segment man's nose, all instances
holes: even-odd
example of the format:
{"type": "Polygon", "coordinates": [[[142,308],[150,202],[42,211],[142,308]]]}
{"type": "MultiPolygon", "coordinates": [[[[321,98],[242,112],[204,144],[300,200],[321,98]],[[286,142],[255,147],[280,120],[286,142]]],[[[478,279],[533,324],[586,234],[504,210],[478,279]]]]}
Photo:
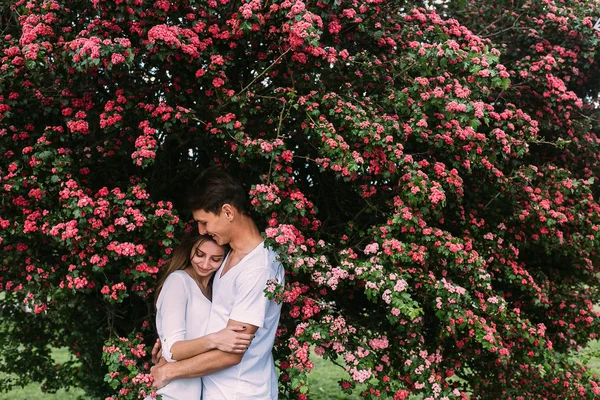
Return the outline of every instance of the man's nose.
{"type": "Polygon", "coordinates": [[[198,230],[201,235],[205,235],[207,234],[207,230],[201,225],[199,223],[198,228],[198,230]]]}

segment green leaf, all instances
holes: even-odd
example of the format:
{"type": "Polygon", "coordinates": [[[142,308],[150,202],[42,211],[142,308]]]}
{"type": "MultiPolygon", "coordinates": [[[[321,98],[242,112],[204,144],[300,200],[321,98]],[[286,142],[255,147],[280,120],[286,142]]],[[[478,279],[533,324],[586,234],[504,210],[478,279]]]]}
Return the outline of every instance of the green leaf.
{"type": "Polygon", "coordinates": [[[37,154],[37,157],[43,160],[47,160],[49,157],[53,155],[53,152],[49,150],[45,150],[47,151],[43,151],[37,154]]]}

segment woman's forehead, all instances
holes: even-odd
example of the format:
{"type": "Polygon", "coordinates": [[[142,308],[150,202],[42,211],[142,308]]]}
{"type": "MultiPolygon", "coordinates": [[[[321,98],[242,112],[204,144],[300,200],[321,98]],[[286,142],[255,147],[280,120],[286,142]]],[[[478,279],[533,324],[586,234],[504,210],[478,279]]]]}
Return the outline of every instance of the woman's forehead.
{"type": "Polygon", "coordinates": [[[225,249],[211,239],[202,239],[197,242],[194,246],[194,250],[200,250],[204,252],[213,252],[224,253],[225,249]]]}

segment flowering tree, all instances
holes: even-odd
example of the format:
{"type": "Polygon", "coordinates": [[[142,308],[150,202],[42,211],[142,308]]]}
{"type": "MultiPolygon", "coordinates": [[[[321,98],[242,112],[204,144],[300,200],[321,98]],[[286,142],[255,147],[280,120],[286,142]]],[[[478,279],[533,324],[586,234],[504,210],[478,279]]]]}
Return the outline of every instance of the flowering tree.
{"type": "Polygon", "coordinates": [[[91,1],[20,0],[1,12],[0,123],[0,292],[0,371],[18,373],[0,378],[0,389],[39,380],[47,390],[78,385],[95,397],[136,398],[151,393],[147,347],[153,340],[153,288],[187,219],[183,194],[200,169],[216,164],[227,168],[247,186],[255,217],[269,242],[279,253],[288,273],[285,288],[270,282],[265,294],[285,303],[275,348],[282,398],[307,398],[311,392],[305,377],[312,367],[311,352],[336,362],[349,373],[339,385],[349,392],[363,382],[362,397],[405,399],[412,393],[431,399],[470,398],[594,398],[600,394],[599,381],[568,355],[599,335],[599,314],[592,309],[599,293],[600,203],[595,178],[600,173],[597,98],[600,35],[592,30],[592,16],[600,13],[597,1],[551,0],[439,3],[436,9],[418,8],[414,2],[371,0],[271,1],[91,1]],[[55,366],[49,348],[67,346],[74,360],[55,366]]]}

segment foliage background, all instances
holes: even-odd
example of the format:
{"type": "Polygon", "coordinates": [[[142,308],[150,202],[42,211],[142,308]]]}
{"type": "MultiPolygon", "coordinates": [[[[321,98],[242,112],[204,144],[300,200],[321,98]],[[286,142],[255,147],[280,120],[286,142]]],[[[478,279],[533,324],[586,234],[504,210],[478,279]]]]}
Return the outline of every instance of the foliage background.
{"type": "Polygon", "coordinates": [[[248,187],[256,220],[287,266],[288,286],[268,288],[285,306],[276,350],[283,398],[305,398],[310,390],[306,374],[313,366],[309,351],[341,363],[350,377],[339,384],[347,391],[362,383],[361,396],[403,399],[412,393],[431,398],[556,398],[592,398],[600,392],[597,380],[569,355],[598,336],[598,238],[600,207],[597,201],[598,148],[599,34],[591,28],[599,13],[598,1],[553,1],[441,2],[434,5],[399,1],[182,1],[20,1],[2,7],[0,49],[0,214],[1,278],[0,370],[18,374],[0,377],[4,389],[38,380],[48,391],[77,385],[94,397],[134,398],[149,385],[146,345],[153,340],[152,294],[154,282],[188,220],[184,199],[187,186],[201,169],[216,164],[225,167],[248,187]],[[55,367],[50,348],[68,347],[75,358],[55,367]]]}

